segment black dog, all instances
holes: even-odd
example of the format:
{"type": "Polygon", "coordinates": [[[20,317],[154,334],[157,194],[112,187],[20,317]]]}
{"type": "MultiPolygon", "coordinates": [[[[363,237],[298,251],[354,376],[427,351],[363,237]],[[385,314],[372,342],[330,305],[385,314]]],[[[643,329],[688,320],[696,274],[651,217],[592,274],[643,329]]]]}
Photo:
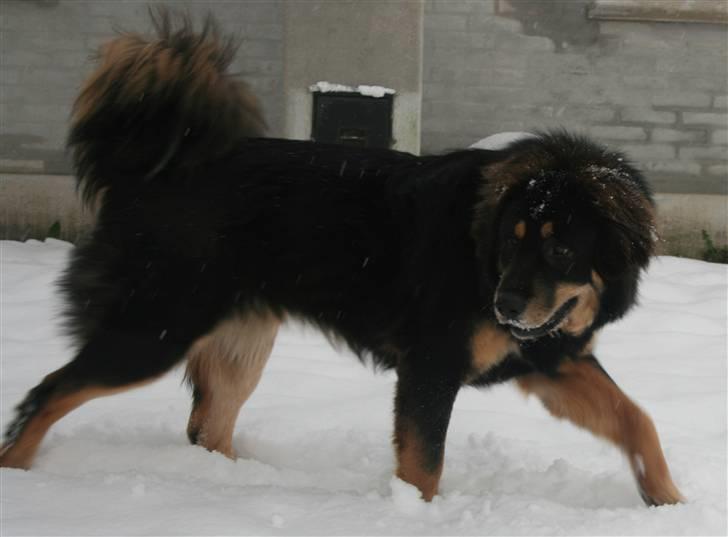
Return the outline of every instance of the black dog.
{"type": "Polygon", "coordinates": [[[462,385],[483,386],[515,378],[522,389],[537,395],[555,416],[563,417],[617,444],[629,458],[643,497],[648,504],[675,503],[682,498],[671,480],[653,423],[609,378],[592,354],[595,332],[633,306],[639,276],[653,249],[653,203],[644,179],[623,157],[585,139],[562,132],[544,133],[498,151],[472,150],[425,158],[393,151],[260,138],[264,124],[253,97],[225,72],[235,49],[207,23],[202,33],[194,35],[188,22],[175,30],[166,14],[156,19],[158,36],[152,40],[125,33],[103,48],[99,67],[85,85],[75,105],[69,142],[84,198],[99,205],[97,223],[89,240],[77,248],[62,283],[68,305],[67,320],[80,348],[75,358],[30,391],[9,428],[0,458],[1,466],[28,468],[48,427],[85,401],[154,380],[185,358],[194,396],[188,432],[191,441],[232,456],[231,438],[238,411],[258,382],[280,324],[289,315],[312,323],[380,366],[396,369],[395,440],[399,477],[417,486],[427,501],[437,494],[447,427],[456,393],[462,385]]]}

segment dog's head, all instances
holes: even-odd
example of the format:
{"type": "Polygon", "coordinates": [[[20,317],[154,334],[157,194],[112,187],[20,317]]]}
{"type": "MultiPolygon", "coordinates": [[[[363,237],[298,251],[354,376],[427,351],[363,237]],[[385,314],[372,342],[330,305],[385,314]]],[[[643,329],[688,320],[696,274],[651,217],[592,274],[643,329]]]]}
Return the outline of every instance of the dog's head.
{"type": "Polygon", "coordinates": [[[598,311],[605,282],[595,268],[595,254],[598,247],[597,232],[593,223],[586,216],[565,207],[560,211],[540,211],[543,202],[525,196],[510,200],[505,206],[496,231],[498,248],[496,261],[499,277],[494,299],[494,311],[499,322],[509,327],[514,336],[520,339],[538,338],[559,331],[579,335],[592,325],[598,311]]]}
{"type": "Polygon", "coordinates": [[[535,339],[560,333],[576,336],[621,316],[634,302],[639,273],[647,265],[654,243],[653,205],[650,194],[641,176],[620,154],[612,152],[585,139],[561,132],[541,135],[512,145],[494,163],[484,167],[485,185],[476,217],[476,238],[485,272],[497,276],[489,285],[494,288],[493,305],[495,317],[519,339],[535,339]]]}

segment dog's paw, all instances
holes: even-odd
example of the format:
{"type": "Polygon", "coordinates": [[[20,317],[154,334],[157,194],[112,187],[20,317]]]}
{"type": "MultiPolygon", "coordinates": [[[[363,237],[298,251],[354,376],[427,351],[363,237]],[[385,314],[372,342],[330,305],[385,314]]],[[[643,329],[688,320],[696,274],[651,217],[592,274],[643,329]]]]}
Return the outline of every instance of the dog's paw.
{"type": "Polygon", "coordinates": [[[671,505],[685,502],[684,498],[672,480],[666,465],[663,467],[659,464],[646,465],[644,460],[638,455],[633,455],[630,459],[630,463],[637,482],[638,488],[640,495],[647,506],[671,505]]]}
{"type": "Polygon", "coordinates": [[[5,443],[0,449],[0,468],[14,468],[27,470],[31,467],[32,458],[23,453],[14,443],[5,443]]]}

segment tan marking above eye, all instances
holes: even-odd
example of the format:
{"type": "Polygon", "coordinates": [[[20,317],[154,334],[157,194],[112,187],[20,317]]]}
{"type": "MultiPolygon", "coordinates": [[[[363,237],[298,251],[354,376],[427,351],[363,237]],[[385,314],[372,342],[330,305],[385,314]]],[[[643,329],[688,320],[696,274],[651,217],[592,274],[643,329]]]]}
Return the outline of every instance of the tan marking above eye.
{"type": "Polygon", "coordinates": [[[514,229],[514,234],[518,239],[522,239],[525,237],[526,231],[526,225],[525,221],[521,220],[516,225],[514,229]]]}
{"type": "Polygon", "coordinates": [[[546,239],[552,236],[554,232],[554,227],[553,222],[550,221],[543,224],[540,230],[541,237],[545,239],[546,239]]]}

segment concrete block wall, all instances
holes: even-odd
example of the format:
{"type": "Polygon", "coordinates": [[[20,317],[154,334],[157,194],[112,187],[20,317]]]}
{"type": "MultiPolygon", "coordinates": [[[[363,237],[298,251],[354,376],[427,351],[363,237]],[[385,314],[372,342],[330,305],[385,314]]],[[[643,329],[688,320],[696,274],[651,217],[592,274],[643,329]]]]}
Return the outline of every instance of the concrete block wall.
{"type": "Polygon", "coordinates": [[[728,26],[724,24],[594,20],[586,16],[595,0],[425,0],[424,20],[422,151],[432,153],[465,146],[496,132],[562,127],[590,135],[627,153],[644,172],[658,194],[658,211],[663,253],[698,256],[702,247],[701,230],[706,229],[718,244],[726,244],[728,228],[728,26]]]}
{"type": "MultiPolygon", "coordinates": [[[[0,9],[0,172],[51,173],[66,173],[70,171],[64,148],[71,106],[81,83],[94,67],[91,56],[101,43],[114,36],[115,30],[126,30],[144,33],[151,31],[148,6],[166,3],[129,0],[1,0],[0,9]]],[[[247,0],[243,2],[219,1],[167,1],[166,6],[181,10],[187,10],[197,22],[209,11],[215,15],[224,31],[240,37],[242,43],[231,71],[238,73],[250,84],[263,103],[272,134],[281,134],[283,115],[281,108],[283,57],[283,7],[279,0],[247,0]]]]}
{"type": "MultiPolygon", "coordinates": [[[[421,28],[422,55],[400,51],[386,35],[371,45],[388,49],[393,60],[411,69],[422,61],[421,148],[427,153],[462,147],[495,132],[562,126],[592,135],[633,155],[657,191],[669,253],[698,254],[700,229],[708,229],[718,244],[725,244],[728,224],[728,28],[725,24],[669,23],[595,20],[586,17],[588,7],[601,0],[428,0],[402,11],[419,20],[406,27],[421,28]]],[[[70,168],[63,148],[71,106],[81,82],[94,66],[89,57],[99,44],[113,36],[113,28],[145,32],[150,30],[146,0],[0,0],[0,238],[42,237],[56,220],[64,220],[63,237],[73,240],[87,219],[76,207],[60,207],[57,201],[76,199],[57,189],[71,189],[70,168]]],[[[292,93],[286,85],[287,65],[305,64],[310,55],[308,35],[326,49],[326,25],[342,23],[318,18],[313,9],[328,9],[326,2],[312,2],[308,16],[285,18],[306,8],[297,0],[241,0],[167,1],[168,6],[189,10],[195,19],[212,10],[225,31],[240,35],[243,42],[233,70],[243,75],[262,99],[273,136],[287,134],[285,110],[292,93]],[[291,31],[301,36],[297,52],[285,44],[291,31]]],[[[383,6],[378,2],[332,2],[346,22],[348,8],[366,14],[366,5],[374,12],[383,6]]],[[[350,54],[361,55],[362,40],[352,38],[350,54]]],[[[412,89],[412,102],[419,104],[420,88],[412,89]]],[[[374,80],[377,72],[367,75],[366,82],[374,80]]],[[[349,50],[339,44],[342,58],[349,50]]]]}
{"type": "Polygon", "coordinates": [[[464,146],[495,132],[562,126],[589,134],[628,152],[648,174],[653,185],[659,192],[728,194],[728,61],[728,25],[716,24],[664,23],[589,20],[586,13],[593,0],[426,0],[425,12],[422,150],[432,152],[464,146]]]}

